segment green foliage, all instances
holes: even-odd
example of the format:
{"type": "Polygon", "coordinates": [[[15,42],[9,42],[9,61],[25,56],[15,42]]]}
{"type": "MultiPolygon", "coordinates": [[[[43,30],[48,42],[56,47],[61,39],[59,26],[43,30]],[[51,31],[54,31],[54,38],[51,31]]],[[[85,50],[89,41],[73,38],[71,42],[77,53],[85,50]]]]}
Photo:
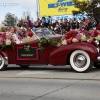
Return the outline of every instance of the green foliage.
{"type": "Polygon", "coordinates": [[[79,8],[79,11],[77,11],[73,10],[72,12],[74,15],[87,13],[88,15],[97,19],[100,19],[100,0],[89,0],[91,1],[88,0],[88,2],[85,0],[81,1],[77,0],[73,0],[74,3],[76,8],[79,8]]]}
{"type": "Polygon", "coordinates": [[[77,0],[73,0],[73,1],[75,5],[75,7],[79,9],[79,11],[75,11],[75,10],[72,11],[74,15],[77,14],[84,14],[86,11],[87,13],[89,2],[83,1],[85,0],[81,1],[77,0]]]}
{"type": "Polygon", "coordinates": [[[1,45],[0,44],[1,49],[0,50],[4,49],[5,47],[6,49],[6,44],[5,43],[1,45]]]}
{"type": "Polygon", "coordinates": [[[61,44],[61,39],[55,39],[44,37],[42,38],[41,38],[39,43],[38,44],[38,49],[41,51],[43,51],[45,45],[48,44],[52,45],[53,46],[58,46],[56,45],[61,44]]]}
{"type": "MultiPolygon", "coordinates": [[[[5,44],[7,43],[4,43],[0,45],[0,50],[2,50],[6,48],[7,47],[9,47],[5,44]]],[[[11,43],[11,46],[14,51],[14,43],[11,43]]]]}
{"type": "Polygon", "coordinates": [[[14,43],[11,43],[11,45],[14,51],[14,43]]]}
{"type": "Polygon", "coordinates": [[[16,25],[18,20],[17,16],[14,16],[16,15],[9,13],[11,12],[8,12],[5,17],[5,20],[1,23],[4,24],[6,26],[15,26],[16,25]]]}
{"type": "Polygon", "coordinates": [[[18,26],[20,27],[24,25],[24,20],[22,18],[20,21],[19,19],[18,26]]]}
{"type": "Polygon", "coordinates": [[[99,4],[100,6],[100,0],[93,0],[93,1],[89,7],[89,14],[93,16],[94,18],[99,19],[100,19],[100,9],[99,4]]]}
{"type": "Polygon", "coordinates": [[[1,27],[0,32],[6,32],[7,28],[3,27],[1,27]]]}

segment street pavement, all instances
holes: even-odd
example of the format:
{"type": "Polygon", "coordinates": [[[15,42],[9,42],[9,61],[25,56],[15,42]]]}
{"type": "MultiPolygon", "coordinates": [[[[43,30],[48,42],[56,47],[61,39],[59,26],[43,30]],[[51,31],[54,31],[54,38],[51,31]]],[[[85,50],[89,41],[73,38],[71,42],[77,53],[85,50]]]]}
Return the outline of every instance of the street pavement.
{"type": "Polygon", "coordinates": [[[100,69],[97,69],[93,67],[91,71],[87,73],[78,73],[74,71],[69,67],[71,66],[59,66],[57,67],[49,65],[50,66],[44,65],[37,65],[29,66],[31,67],[26,69],[22,69],[18,66],[14,65],[9,65],[7,69],[8,70],[2,71],[0,73],[0,100],[100,100],[100,92],[99,94],[100,88],[100,69]]]}

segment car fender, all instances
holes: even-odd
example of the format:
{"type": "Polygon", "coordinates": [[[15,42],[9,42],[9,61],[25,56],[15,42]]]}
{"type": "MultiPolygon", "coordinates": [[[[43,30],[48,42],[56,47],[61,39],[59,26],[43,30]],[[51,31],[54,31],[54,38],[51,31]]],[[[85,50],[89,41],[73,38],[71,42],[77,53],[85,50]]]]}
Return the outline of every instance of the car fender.
{"type": "Polygon", "coordinates": [[[49,63],[53,65],[65,65],[69,63],[67,62],[69,59],[70,54],[74,51],[77,50],[82,50],[88,53],[88,54],[93,61],[97,61],[98,53],[97,48],[93,45],[91,43],[83,42],[79,42],[75,43],[72,43],[67,45],[61,46],[52,51],[49,57],[49,63]]]}
{"type": "Polygon", "coordinates": [[[4,58],[5,57],[7,57],[7,53],[4,51],[0,51],[0,55],[4,58]]]}
{"type": "Polygon", "coordinates": [[[0,51],[0,55],[4,58],[5,64],[6,65],[8,65],[8,57],[6,51],[0,51]]]}

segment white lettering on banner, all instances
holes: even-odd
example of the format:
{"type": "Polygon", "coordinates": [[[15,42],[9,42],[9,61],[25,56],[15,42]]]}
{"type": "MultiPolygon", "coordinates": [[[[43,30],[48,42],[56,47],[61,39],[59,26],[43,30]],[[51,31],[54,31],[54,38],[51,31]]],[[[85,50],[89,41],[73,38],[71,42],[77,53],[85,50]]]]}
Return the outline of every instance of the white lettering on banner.
{"type": "MultiPolygon", "coordinates": [[[[54,16],[52,17],[52,21],[56,21],[54,20],[60,21],[62,19],[63,20],[67,19],[68,21],[71,17],[71,19],[76,18],[78,20],[80,17],[82,20],[83,17],[88,18],[88,15],[86,14],[82,15],[81,14],[74,16],[75,15],[70,15],[58,16],[54,16]]],[[[47,20],[49,19],[47,18],[46,18],[47,20]]]]}

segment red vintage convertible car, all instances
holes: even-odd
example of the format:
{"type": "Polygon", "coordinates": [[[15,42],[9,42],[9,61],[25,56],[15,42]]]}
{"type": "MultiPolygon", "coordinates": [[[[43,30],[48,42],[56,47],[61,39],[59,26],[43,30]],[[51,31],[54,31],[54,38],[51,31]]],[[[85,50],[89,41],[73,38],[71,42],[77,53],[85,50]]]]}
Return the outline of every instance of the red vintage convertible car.
{"type": "Polygon", "coordinates": [[[66,45],[58,46],[60,47],[50,45],[50,44],[45,45],[44,50],[42,51],[38,50],[38,44],[40,40],[41,37],[44,36],[55,38],[58,38],[59,36],[52,35],[48,30],[48,29],[43,28],[41,29],[42,34],[39,34],[37,33],[41,30],[36,29],[32,29],[32,30],[35,34],[37,37],[38,38],[34,40],[29,42],[29,41],[25,43],[18,44],[14,44],[14,48],[10,47],[12,46],[7,46],[6,48],[1,50],[0,53],[0,70],[5,70],[8,64],[16,64],[22,66],[22,67],[27,66],[33,64],[50,64],[55,66],[60,65],[68,65],[70,64],[73,69],[78,72],[86,72],[90,70],[94,64],[95,63],[96,65],[99,60],[100,62],[99,51],[99,43],[97,40],[94,45],[90,43],[84,42],[79,42],[73,43],[66,45]]]}

